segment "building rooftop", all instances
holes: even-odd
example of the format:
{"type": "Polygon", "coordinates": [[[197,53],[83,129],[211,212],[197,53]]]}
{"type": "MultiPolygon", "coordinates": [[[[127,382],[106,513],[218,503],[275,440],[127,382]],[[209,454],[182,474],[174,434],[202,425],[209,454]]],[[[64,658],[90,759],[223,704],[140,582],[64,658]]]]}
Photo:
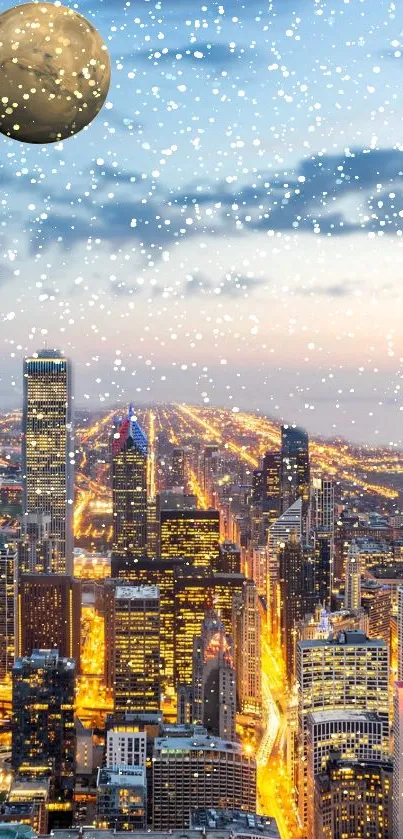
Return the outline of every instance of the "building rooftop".
{"type": "Polygon", "coordinates": [[[203,808],[199,808],[191,812],[191,827],[203,830],[223,830],[221,829],[231,830],[233,834],[241,833],[243,834],[251,832],[255,835],[259,835],[273,839],[279,839],[280,835],[275,818],[237,810],[203,808]]]}
{"type": "Polygon", "coordinates": [[[36,833],[29,825],[23,824],[4,823],[0,821],[0,839],[30,839],[36,837],[36,833]]]}
{"type": "Polygon", "coordinates": [[[369,639],[363,631],[359,630],[343,630],[345,631],[338,632],[335,638],[300,641],[298,642],[298,646],[301,650],[313,648],[344,646],[349,646],[384,647],[386,648],[386,644],[383,640],[377,639],[369,639]]]}
{"type": "Polygon", "coordinates": [[[334,722],[341,719],[344,722],[384,722],[384,718],[374,712],[353,711],[345,710],[341,710],[337,711],[326,711],[316,712],[309,714],[307,719],[315,724],[319,724],[325,722],[334,722]]]}
{"type": "Polygon", "coordinates": [[[159,599],[160,594],[158,586],[117,586],[115,590],[115,598],[117,599],[130,600],[159,599]]]}
{"type": "Polygon", "coordinates": [[[97,786],[101,786],[136,787],[144,787],[146,784],[146,777],[144,767],[135,766],[131,767],[121,767],[118,769],[111,769],[103,768],[98,771],[97,786]]]}
{"type": "Polygon", "coordinates": [[[397,580],[403,579],[403,563],[399,562],[395,562],[387,567],[381,566],[372,566],[366,570],[370,575],[376,579],[380,579],[397,580]]]}
{"type": "Polygon", "coordinates": [[[189,737],[160,737],[155,739],[154,744],[154,752],[163,752],[169,751],[176,752],[191,751],[196,749],[200,751],[212,751],[242,754],[243,750],[240,743],[223,740],[217,737],[206,735],[197,735],[189,737]]]}
{"type": "Polygon", "coordinates": [[[57,649],[34,649],[31,655],[15,659],[15,662],[13,666],[13,671],[23,670],[21,669],[27,664],[34,668],[52,668],[60,666],[63,666],[67,669],[75,669],[75,663],[74,659],[60,657],[57,649]]]}

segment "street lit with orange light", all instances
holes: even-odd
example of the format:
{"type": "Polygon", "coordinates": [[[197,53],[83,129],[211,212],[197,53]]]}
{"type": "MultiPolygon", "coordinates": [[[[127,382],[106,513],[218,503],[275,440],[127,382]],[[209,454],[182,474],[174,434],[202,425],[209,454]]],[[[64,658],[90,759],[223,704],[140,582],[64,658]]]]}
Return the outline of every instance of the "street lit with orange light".
{"type": "Polygon", "coordinates": [[[82,674],[79,678],[76,697],[76,712],[80,719],[94,721],[94,724],[98,724],[100,719],[108,712],[113,710],[112,698],[106,690],[104,682],[104,655],[105,645],[104,618],[98,614],[94,606],[83,605],[81,621],[81,670],[82,674]]]}

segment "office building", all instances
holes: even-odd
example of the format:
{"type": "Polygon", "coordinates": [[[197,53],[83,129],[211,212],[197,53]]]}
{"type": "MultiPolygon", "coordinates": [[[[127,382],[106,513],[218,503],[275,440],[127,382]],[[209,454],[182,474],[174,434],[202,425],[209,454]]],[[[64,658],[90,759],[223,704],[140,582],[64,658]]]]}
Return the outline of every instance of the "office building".
{"type": "Polygon", "coordinates": [[[218,477],[220,460],[219,449],[216,445],[209,445],[205,447],[202,457],[202,485],[206,499],[209,504],[213,502],[214,484],[218,477]]]}
{"type": "MultiPolygon", "coordinates": [[[[147,438],[137,422],[131,405],[127,417],[115,422],[111,446],[112,474],[113,528],[113,556],[136,558],[145,556],[147,547],[147,438]]],[[[114,566],[112,561],[112,576],[114,566]]]]}
{"type": "Polygon", "coordinates": [[[218,573],[235,574],[241,573],[241,551],[237,544],[229,541],[225,541],[219,544],[219,551],[218,560],[216,566],[213,566],[213,571],[218,573]]]}
{"type": "Polygon", "coordinates": [[[22,574],[18,581],[18,657],[30,656],[34,649],[57,649],[61,658],[73,658],[76,663],[76,674],[80,668],[80,629],[81,607],[81,582],[66,575],[56,574],[22,574]]]}
{"type": "Polygon", "coordinates": [[[128,586],[111,583],[105,590],[105,669],[107,686],[113,689],[115,711],[157,711],[160,706],[160,599],[158,587],[152,586],[128,586]]]}
{"type": "Polygon", "coordinates": [[[22,463],[24,484],[23,517],[33,514],[51,514],[51,536],[54,545],[51,572],[73,574],[73,511],[74,489],[73,481],[74,449],[72,430],[72,386],[70,362],[57,350],[44,350],[24,360],[24,380],[22,452],[22,463]]]}
{"type": "Polygon", "coordinates": [[[46,835],[49,829],[49,810],[51,806],[52,784],[50,777],[32,778],[18,776],[13,780],[4,805],[2,806],[1,821],[9,824],[13,823],[28,824],[41,836],[46,835]]]}
{"type": "Polygon", "coordinates": [[[287,510],[298,498],[302,499],[304,518],[308,509],[310,486],[309,442],[307,433],[303,429],[284,424],[281,428],[281,487],[282,511],[287,510]]]}
{"type": "Polygon", "coordinates": [[[358,609],[361,605],[361,566],[359,553],[352,543],[348,551],[345,568],[345,592],[344,605],[346,609],[358,609]]]}
{"type": "Polygon", "coordinates": [[[170,476],[170,485],[173,487],[185,487],[186,479],[186,454],[184,448],[175,447],[172,452],[172,466],[170,476]]]}
{"type": "Polygon", "coordinates": [[[312,594],[315,602],[314,605],[319,604],[330,610],[332,597],[333,581],[334,540],[330,531],[326,529],[317,529],[312,532],[313,540],[313,573],[314,573],[312,594]]]}
{"type": "Polygon", "coordinates": [[[397,588],[397,678],[398,682],[403,682],[403,585],[397,588]]]}
{"type": "Polygon", "coordinates": [[[391,620],[392,604],[391,591],[390,587],[379,585],[374,580],[361,580],[361,605],[368,615],[368,636],[371,638],[382,638],[388,644],[390,644],[391,630],[391,620]]]}
{"type": "Polygon", "coordinates": [[[228,574],[218,573],[211,576],[213,592],[213,604],[216,611],[223,623],[228,634],[232,634],[232,624],[233,606],[234,598],[242,593],[246,577],[242,574],[228,574]]]}
{"type": "Polygon", "coordinates": [[[116,721],[111,727],[108,727],[106,739],[106,764],[109,769],[118,769],[119,767],[146,766],[147,744],[147,732],[140,729],[138,721],[132,722],[128,719],[120,722],[116,721]]]}
{"type": "Polygon", "coordinates": [[[237,694],[239,710],[245,715],[260,716],[262,708],[261,663],[261,622],[258,601],[258,594],[256,586],[252,580],[246,580],[243,585],[241,593],[235,596],[233,604],[233,636],[235,668],[237,676],[237,694]]]}
{"type": "Polygon", "coordinates": [[[154,744],[153,767],[153,830],[167,830],[189,826],[191,809],[206,807],[255,811],[256,807],[256,763],[254,757],[245,754],[240,744],[202,735],[196,735],[189,737],[169,737],[157,738],[154,744]]]}
{"type": "Polygon", "coordinates": [[[397,681],[394,685],[394,741],[393,764],[393,837],[399,837],[403,835],[403,681],[397,681]]]}
{"type": "Polygon", "coordinates": [[[281,453],[276,451],[267,451],[263,459],[263,483],[262,506],[262,511],[265,520],[266,534],[268,528],[277,520],[281,513],[281,486],[282,462],[281,453]]]}
{"type": "Polygon", "coordinates": [[[12,673],[12,698],[13,716],[11,765],[13,770],[20,774],[36,777],[49,776],[53,778],[55,790],[54,800],[60,803],[61,817],[63,813],[71,818],[75,776],[75,763],[76,739],[74,719],[75,685],[75,664],[74,660],[59,657],[57,650],[34,650],[31,656],[16,659],[12,673]]]}
{"type": "Polygon", "coordinates": [[[21,536],[18,542],[18,567],[20,573],[52,573],[57,562],[57,540],[53,541],[51,535],[51,517],[50,513],[37,512],[30,512],[23,516],[21,522],[21,536]]]}
{"type": "Polygon", "coordinates": [[[161,510],[160,538],[161,558],[166,559],[177,557],[184,557],[190,565],[196,568],[203,568],[210,570],[217,566],[219,553],[220,516],[218,510],[161,510]]]}
{"type": "Polygon", "coordinates": [[[305,591],[304,557],[301,544],[295,535],[291,534],[288,540],[279,551],[280,593],[280,612],[281,646],[284,658],[286,672],[289,684],[293,681],[295,669],[295,651],[297,622],[301,620],[305,610],[305,591]]]}
{"type": "Polygon", "coordinates": [[[267,550],[268,563],[267,568],[267,574],[268,588],[267,592],[268,604],[268,625],[273,637],[279,641],[280,629],[280,583],[279,552],[292,534],[300,541],[302,537],[302,499],[298,498],[277,520],[269,529],[268,533],[267,550]]]}
{"type": "Polygon", "coordinates": [[[322,531],[326,531],[334,537],[335,505],[334,484],[332,480],[324,478],[313,478],[311,485],[310,512],[310,528],[322,531]]]}
{"type": "Polygon", "coordinates": [[[212,609],[207,614],[202,624],[200,635],[194,639],[193,654],[193,721],[202,724],[209,733],[226,740],[235,740],[236,702],[236,676],[232,653],[232,639],[227,634],[224,626],[212,609]]]}
{"type": "Polygon", "coordinates": [[[252,554],[250,562],[250,575],[256,585],[258,593],[265,598],[267,597],[268,577],[268,554],[266,546],[252,547],[252,554]]]}
{"type": "Polygon", "coordinates": [[[307,718],[309,714],[325,711],[338,711],[375,712],[385,722],[385,737],[388,733],[388,686],[389,660],[387,644],[380,640],[370,640],[363,632],[351,630],[342,631],[334,638],[324,640],[300,641],[297,645],[298,721],[299,758],[298,765],[298,798],[300,817],[305,825],[307,818],[307,718]]]}
{"type": "Polygon", "coordinates": [[[310,713],[307,718],[307,831],[308,839],[317,839],[314,830],[315,817],[314,813],[315,795],[315,784],[318,775],[326,771],[329,760],[336,751],[343,760],[354,760],[376,762],[380,763],[388,758],[389,739],[384,719],[373,712],[336,711],[310,713]]]}
{"type": "Polygon", "coordinates": [[[97,784],[96,823],[98,828],[108,828],[115,831],[125,831],[145,829],[147,824],[147,794],[146,775],[144,767],[123,767],[116,769],[102,768],[98,770],[97,784]]]}
{"type": "MultiPolygon", "coordinates": [[[[185,560],[181,558],[164,560],[157,558],[140,559],[134,563],[128,558],[115,558],[114,562],[115,570],[114,576],[119,578],[131,585],[138,586],[156,586],[160,594],[160,664],[161,686],[164,692],[172,690],[174,683],[175,609],[175,590],[176,570],[184,566],[185,560]]],[[[106,588],[111,584],[107,583],[106,588]]]]}
{"type": "Polygon", "coordinates": [[[15,590],[17,570],[17,548],[15,543],[0,542],[0,637],[1,641],[0,648],[0,679],[3,680],[10,675],[14,663],[15,643],[15,590]]]}
{"type": "Polygon", "coordinates": [[[388,762],[378,763],[340,760],[336,756],[328,762],[327,770],[317,777],[315,785],[314,824],[313,837],[323,839],[339,839],[339,837],[354,837],[354,839],[389,839],[392,835],[392,764],[388,762]]]}
{"type": "Polygon", "coordinates": [[[174,682],[176,687],[181,684],[192,684],[192,662],[194,637],[198,635],[207,609],[211,607],[213,600],[213,582],[212,575],[206,574],[199,568],[183,568],[177,570],[175,584],[174,623],[174,635],[175,639],[174,650],[174,682]]]}

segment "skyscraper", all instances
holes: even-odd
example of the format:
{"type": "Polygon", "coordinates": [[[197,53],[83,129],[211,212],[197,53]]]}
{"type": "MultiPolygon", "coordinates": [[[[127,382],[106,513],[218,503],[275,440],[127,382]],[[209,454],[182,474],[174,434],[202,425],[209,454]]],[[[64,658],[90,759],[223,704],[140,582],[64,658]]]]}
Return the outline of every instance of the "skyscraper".
{"type": "Polygon", "coordinates": [[[353,543],[349,548],[346,561],[345,576],[345,593],[344,604],[346,609],[353,610],[360,608],[361,604],[361,563],[359,551],[353,543]]]}
{"type": "Polygon", "coordinates": [[[289,508],[285,510],[273,525],[269,528],[267,546],[267,587],[268,609],[268,624],[273,637],[277,637],[280,629],[280,591],[279,587],[280,579],[279,552],[293,533],[299,541],[302,535],[302,499],[298,498],[289,508]]]}
{"type": "Polygon", "coordinates": [[[347,630],[339,633],[335,639],[306,641],[297,642],[298,719],[299,757],[298,768],[298,800],[301,820],[306,824],[307,812],[306,784],[307,780],[307,720],[308,714],[326,710],[363,711],[375,711],[384,722],[384,737],[388,737],[388,685],[389,661],[387,644],[380,640],[371,640],[361,631],[347,630]]]}
{"type": "Polygon", "coordinates": [[[53,542],[51,536],[51,515],[48,513],[32,512],[23,516],[21,522],[21,537],[18,541],[18,568],[20,573],[53,573],[54,557],[57,556],[57,541],[53,542]]]}
{"type": "Polygon", "coordinates": [[[72,379],[70,362],[57,350],[43,350],[24,360],[23,435],[23,461],[24,495],[23,508],[24,516],[33,513],[49,513],[51,517],[51,538],[54,543],[54,552],[50,571],[73,574],[73,511],[74,489],[73,481],[74,451],[72,431],[72,379]]]}
{"type": "Polygon", "coordinates": [[[0,679],[4,680],[11,672],[14,663],[15,641],[15,584],[17,572],[17,549],[14,543],[0,543],[0,637],[1,641],[0,646],[0,679]]]}
{"type": "Polygon", "coordinates": [[[281,430],[281,484],[282,510],[287,510],[300,496],[302,499],[304,516],[307,511],[309,499],[310,476],[309,455],[309,442],[307,433],[302,429],[288,425],[282,425],[281,430]]]}
{"type": "Polygon", "coordinates": [[[329,531],[334,536],[335,501],[334,488],[334,484],[332,480],[324,478],[313,478],[311,488],[311,519],[310,523],[312,528],[329,531]]]}
{"type": "Polygon", "coordinates": [[[32,775],[45,774],[53,777],[55,788],[55,800],[60,802],[61,813],[69,813],[71,822],[75,775],[75,753],[76,739],[74,722],[75,664],[73,660],[59,657],[57,650],[34,650],[31,656],[16,659],[12,672],[13,704],[12,753],[11,764],[14,771],[32,775]]]}
{"type": "Polygon", "coordinates": [[[290,684],[292,683],[295,667],[296,624],[303,617],[305,604],[304,589],[305,582],[304,567],[304,558],[301,544],[295,534],[291,534],[288,540],[280,550],[279,555],[280,579],[280,611],[281,645],[284,657],[287,676],[290,684]]]}
{"type": "Polygon", "coordinates": [[[217,566],[219,554],[220,517],[218,510],[162,510],[161,515],[160,545],[162,558],[183,557],[194,567],[210,569],[217,566]]]}
{"type": "Polygon", "coordinates": [[[351,761],[340,759],[336,754],[330,759],[326,770],[317,776],[315,787],[315,795],[313,831],[311,836],[329,839],[339,839],[339,837],[354,837],[354,839],[368,839],[374,837],[378,839],[391,839],[392,833],[392,766],[391,762],[351,761]]]}
{"type": "Polygon", "coordinates": [[[276,451],[268,451],[263,459],[263,503],[262,507],[267,527],[270,527],[278,518],[281,512],[281,453],[276,451]]]}
{"type": "Polygon", "coordinates": [[[259,610],[257,589],[255,584],[252,580],[248,580],[243,583],[242,591],[233,598],[233,637],[235,666],[237,677],[237,690],[238,702],[241,713],[248,715],[260,715],[262,707],[261,668],[261,620],[259,610]]]}
{"type": "Polygon", "coordinates": [[[18,581],[18,657],[30,656],[34,649],[57,649],[61,658],[73,658],[76,663],[76,673],[79,672],[80,660],[80,627],[81,605],[81,582],[61,574],[21,574],[18,581]]]}
{"type": "MultiPolygon", "coordinates": [[[[133,412],[131,405],[126,419],[116,421],[112,439],[112,489],[113,511],[113,554],[118,558],[137,558],[145,555],[147,548],[147,439],[139,425],[133,412]]],[[[112,576],[114,576],[114,566],[112,561],[112,576]]]]}
{"type": "Polygon", "coordinates": [[[232,653],[232,641],[215,612],[211,610],[207,614],[203,622],[200,635],[194,639],[193,658],[193,721],[199,722],[206,728],[209,733],[227,740],[235,740],[236,696],[236,677],[232,653]]]}
{"type": "Polygon", "coordinates": [[[115,711],[156,711],[160,709],[160,599],[158,587],[153,586],[124,586],[112,582],[105,590],[105,668],[107,676],[107,685],[113,689],[115,711]]]}
{"type": "Polygon", "coordinates": [[[393,837],[398,837],[403,836],[403,682],[399,680],[394,685],[394,743],[393,766],[393,837]]]}
{"type": "Polygon", "coordinates": [[[255,811],[256,805],[256,762],[254,757],[244,753],[240,744],[201,734],[190,737],[163,737],[155,739],[153,761],[153,829],[162,831],[189,826],[191,809],[204,806],[255,811]]]}
{"type": "Polygon", "coordinates": [[[403,586],[399,586],[397,590],[397,602],[398,606],[397,623],[397,678],[398,682],[403,682],[403,586]]]}

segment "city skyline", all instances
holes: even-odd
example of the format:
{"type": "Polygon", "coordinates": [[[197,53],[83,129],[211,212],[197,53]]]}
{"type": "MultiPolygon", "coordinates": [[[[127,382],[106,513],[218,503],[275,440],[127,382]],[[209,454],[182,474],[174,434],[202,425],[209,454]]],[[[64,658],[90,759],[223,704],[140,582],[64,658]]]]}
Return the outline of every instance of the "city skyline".
{"type": "Polygon", "coordinates": [[[333,10],[326,2],[264,3],[145,0],[134,6],[110,0],[95,8],[86,0],[81,10],[96,22],[112,56],[112,84],[106,108],[87,131],[53,148],[23,146],[2,137],[3,243],[0,270],[4,317],[0,354],[3,406],[13,408],[19,399],[19,359],[41,341],[63,348],[76,366],[76,402],[99,404],[118,401],[203,402],[256,409],[326,436],[335,434],[366,443],[402,443],[399,388],[403,353],[400,335],[402,244],[401,238],[400,31],[400,11],[387,3],[346,3],[333,10]]]}

